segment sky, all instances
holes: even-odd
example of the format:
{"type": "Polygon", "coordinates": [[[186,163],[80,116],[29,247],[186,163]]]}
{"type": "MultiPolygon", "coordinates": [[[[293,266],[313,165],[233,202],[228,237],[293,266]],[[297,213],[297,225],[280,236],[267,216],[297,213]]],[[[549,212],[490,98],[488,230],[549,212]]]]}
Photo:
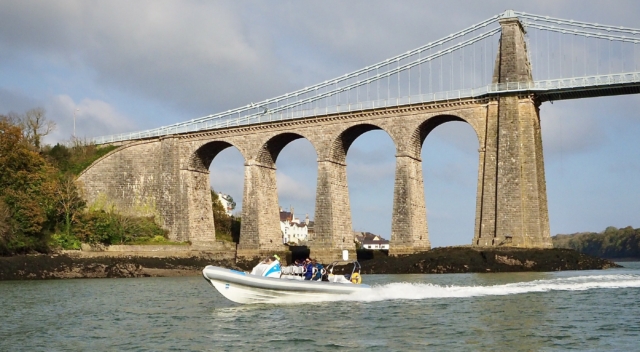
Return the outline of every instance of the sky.
{"type": "MultiPolygon", "coordinates": [[[[21,113],[35,107],[45,107],[48,118],[57,123],[57,129],[44,140],[52,145],[72,138],[75,114],[76,137],[83,138],[148,129],[200,117],[293,91],[355,70],[418,47],[510,9],[561,18],[636,28],[640,27],[640,2],[634,1],[472,1],[319,1],[53,1],[5,0],[0,3],[0,114],[21,113]]],[[[540,106],[551,234],[604,230],[607,226],[640,226],[640,95],[549,102],[540,106]]],[[[436,128],[425,141],[422,151],[428,226],[432,247],[471,244],[474,228],[478,159],[478,140],[470,125],[453,121],[436,128]]],[[[390,238],[396,148],[387,133],[373,130],[357,138],[347,154],[347,173],[354,230],[371,232],[390,238]]],[[[313,220],[317,171],[316,153],[308,140],[296,140],[285,147],[276,162],[279,202],[285,208],[293,207],[298,218],[308,214],[313,220]]],[[[244,159],[236,149],[230,148],[219,154],[210,167],[212,187],[233,197],[241,210],[244,159]]]]}

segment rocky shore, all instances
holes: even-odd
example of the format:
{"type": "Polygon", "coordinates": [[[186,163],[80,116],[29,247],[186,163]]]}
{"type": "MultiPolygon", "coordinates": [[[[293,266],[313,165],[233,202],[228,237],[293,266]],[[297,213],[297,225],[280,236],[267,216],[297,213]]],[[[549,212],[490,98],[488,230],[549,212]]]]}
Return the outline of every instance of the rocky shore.
{"type": "Polygon", "coordinates": [[[0,280],[62,279],[71,278],[117,278],[150,277],[193,276],[201,275],[202,269],[207,265],[215,265],[239,269],[232,260],[222,260],[218,261],[197,257],[185,258],[169,257],[165,258],[151,257],[108,257],[80,258],[67,255],[53,255],[26,255],[7,257],[0,257],[0,280]]]}
{"type": "MultiPolygon", "coordinates": [[[[358,258],[362,266],[363,274],[451,273],[470,273],[581,270],[607,269],[619,266],[611,261],[586,255],[567,249],[517,249],[513,248],[495,249],[476,249],[469,247],[444,247],[421,253],[391,258],[382,252],[358,252],[358,258]]],[[[243,270],[250,270],[255,261],[237,262],[230,260],[213,260],[201,257],[179,258],[137,257],[133,256],[82,258],[59,254],[51,255],[27,255],[8,257],[0,257],[0,280],[60,279],[65,278],[117,278],[142,277],[197,276],[206,265],[214,265],[243,270]]]]}
{"type": "Polygon", "coordinates": [[[595,270],[622,267],[609,260],[587,255],[568,249],[527,249],[511,248],[489,249],[478,249],[470,247],[445,247],[434,249],[430,251],[411,255],[395,257],[390,257],[374,252],[371,259],[363,258],[359,260],[362,266],[363,274],[436,273],[477,273],[500,272],[542,272],[572,270],[595,270]]]}

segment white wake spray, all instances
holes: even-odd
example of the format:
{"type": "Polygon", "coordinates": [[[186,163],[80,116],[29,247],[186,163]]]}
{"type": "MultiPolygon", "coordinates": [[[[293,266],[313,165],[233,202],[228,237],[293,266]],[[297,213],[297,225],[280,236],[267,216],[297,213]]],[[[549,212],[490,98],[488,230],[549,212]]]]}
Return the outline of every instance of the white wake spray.
{"type": "Polygon", "coordinates": [[[604,289],[640,287],[640,275],[598,275],[596,276],[583,276],[530,281],[488,286],[444,286],[428,283],[392,283],[373,287],[369,292],[364,292],[346,296],[341,296],[338,300],[361,301],[367,302],[389,300],[415,300],[435,298],[459,298],[485,296],[495,296],[554,291],[581,291],[595,289],[604,289]]]}
{"type": "Polygon", "coordinates": [[[414,300],[448,298],[462,298],[486,296],[499,296],[541,292],[560,291],[580,291],[596,289],[634,288],[640,288],[640,275],[622,274],[624,275],[589,275],[538,280],[486,286],[478,285],[474,286],[442,285],[427,283],[413,283],[401,282],[378,285],[373,285],[370,290],[347,295],[321,295],[284,297],[271,303],[282,304],[294,304],[320,302],[352,301],[363,302],[371,302],[393,300],[414,300]]]}

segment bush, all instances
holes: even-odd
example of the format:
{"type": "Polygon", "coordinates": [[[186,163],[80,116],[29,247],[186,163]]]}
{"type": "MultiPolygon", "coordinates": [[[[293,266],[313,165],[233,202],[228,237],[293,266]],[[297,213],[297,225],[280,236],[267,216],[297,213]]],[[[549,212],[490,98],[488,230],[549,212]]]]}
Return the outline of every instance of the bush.
{"type": "Polygon", "coordinates": [[[136,217],[120,215],[113,211],[98,210],[84,213],[79,217],[78,221],[73,228],[73,232],[80,241],[90,243],[99,243],[107,245],[116,244],[129,244],[149,241],[152,239],[157,242],[161,238],[166,241],[167,231],[163,229],[155,222],[154,217],[136,217]]]}
{"type": "Polygon", "coordinates": [[[53,246],[67,250],[79,250],[81,247],[81,243],[76,236],[62,233],[52,235],[51,242],[53,246]]]}

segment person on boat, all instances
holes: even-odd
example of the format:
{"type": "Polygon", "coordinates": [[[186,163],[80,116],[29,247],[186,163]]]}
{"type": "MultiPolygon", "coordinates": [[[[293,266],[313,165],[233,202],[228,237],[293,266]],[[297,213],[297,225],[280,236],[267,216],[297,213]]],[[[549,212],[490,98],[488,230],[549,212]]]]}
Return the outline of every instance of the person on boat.
{"type": "Polygon", "coordinates": [[[278,278],[281,276],[281,267],[277,255],[276,255],[265,258],[264,260],[254,267],[251,273],[253,275],[278,278]]]}
{"type": "Polygon", "coordinates": [[[318,263],[316,259],[312,260],[313,267],[316,269],[311,280],[315,281],[319,281],[322,280],[324,268],[322,264],[318,263]]]}
{"type": "Polygon", "coordinates": [[[314,266],[310,258],[307,258],[304,265],[305,269],[304,280],[311,280],[313,276],[314,272],[314,266]]]}

